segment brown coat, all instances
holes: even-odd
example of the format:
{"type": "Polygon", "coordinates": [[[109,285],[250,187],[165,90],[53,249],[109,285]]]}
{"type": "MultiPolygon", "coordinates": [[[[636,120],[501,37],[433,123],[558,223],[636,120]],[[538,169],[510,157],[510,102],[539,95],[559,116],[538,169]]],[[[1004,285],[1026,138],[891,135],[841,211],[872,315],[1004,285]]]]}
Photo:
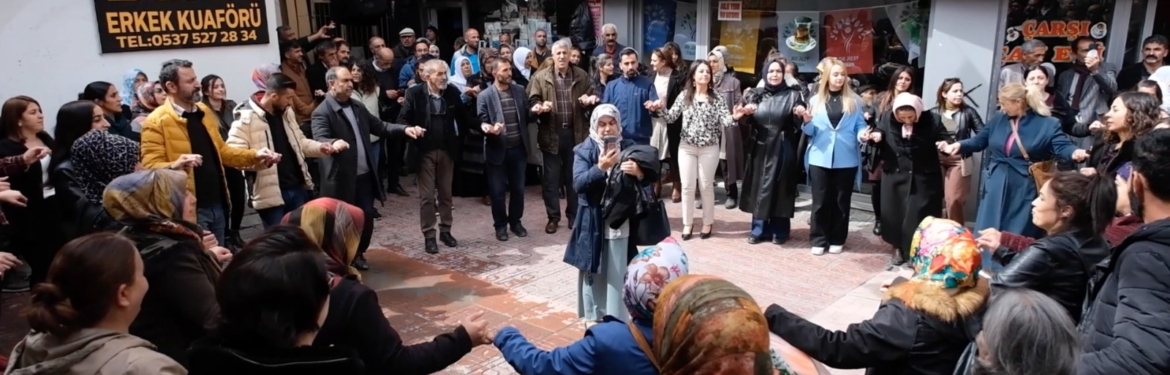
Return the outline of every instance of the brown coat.
{"type": "MultiPolygon", "coordinates": [[[[589,132],[589,124],[587,116],[587,109],[577,101],[581,96],[593,94],[593,87],[589,75],[582,69],[578,67],[572,67],[572,81],[571,96],[573,104],[573,111],[572,124],[574,136],[574,144],[578,144],[588,138],[589,132]]],[[[556,103],[556,93],[554,79],[555,68],[541,70],[532,75],[527,90],[529,97],[529,102],[536,103],[548,101],[556,103]]],[[[558,130],[554,120],[555,112],[550,112],[539,115],[540,124],[538,128],[538,143],[541,150],[552,154],[558,154],[558,130]]]]}
{"type": "Polygon", "coordinates": [[[296,115],[296,119],[300,124],[309,121],[316,104],[312,90],[310,86],[303,66],[285,61],[281,66],[281,72],[294,81],[296,85],[295,91],[296,95],[294,99],[293,107],[296,115]]]}

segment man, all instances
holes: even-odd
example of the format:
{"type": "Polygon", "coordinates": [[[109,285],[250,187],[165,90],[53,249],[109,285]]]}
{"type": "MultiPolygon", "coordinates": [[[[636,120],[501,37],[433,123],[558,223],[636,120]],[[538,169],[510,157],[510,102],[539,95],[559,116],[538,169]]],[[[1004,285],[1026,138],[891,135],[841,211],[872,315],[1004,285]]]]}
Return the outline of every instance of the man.
{"type": "MultiPolygon", "coordinates": [[[[374,71],[379,87],[382,91],[379,95],[379,106],[382,112],[377,115],[384,121],[397,121],[401,106],[398,102],[404,90],[398,84],[399,69],[395,69],[396,61],[393,49],[383,47],[376,50],[376,57],[373,63],[374,71]]],[[[387,156],[385,164],[389,167],[386,176],[386,191],[402,197],[410,196],[400,184],[400,176],[398,172],[402,165],[404,145],[403,139],[394,138],[384,141],[387,156]]],[[[381,152],[381,149],[374,149],[374,152],[381,152]]]]}
{"type": "Polygon", "coordinates": [[[166,168],[178,163],[187,166],[187,187],[196,197],[197,224],[212,233],[221,246],[224,242],[229,201],[223,166],[248,170],[266,168],[279,161],[280,156],[265,147],[258,150],[245,150],[228,147],[221,137],[219,131],[219,120],[212,110],[201,102],[201,87],[190,61],[175,59],[164,63],[158,77],[167,92],[167,100],[148,116],[143,123],[141,135],[142,163],[145,168],[166,168]]]}
{"type": "Polygon", "coordinates": [[[1165,65],[1165,59],[1170,48],[1170,41],[1165,36],[1159,35],[1151,35],[1144,40],[1142,50],[1143,60],[1139,63],[1133,64],[1123,69],[1118,73],[1117,80],[1119,90],[1125,91],[1135,89],[1138,83],[1149,78],[1157,69],[1165,65]]]}
{"type": "Polygon", "coordinates": [[[547,33],[544,29],[539,29],[534,32],[533,36],[534,46],[532,50],[537,60],[539,66],[550,56],[552,51],[547,45],[548,40],[547,33]]]}
{"type": "Polygon", "coordinates": [[[450,233],[452,222],[452,183],[454,172],[454,163],[461,145],[459,134],[466,131],[470,124],[480,123],[474,111],[465,105],[457,88],[448,84],[448,68],[445,62],[436,59],[423,63],[421,79],[425,82],[407,90],[398,123],[407,124],[425,129],[425,133],[414,141],[420,160],[417,176],[421,208],[420,213],[421,228],[425,241],[425,250],[431,254],[439,253],[436,241],[436,195],[439,215],[438,238],[448,247],[457,247],[457,241],[450,233]]]}
{"type": "Polygon", "coordinates": [[[542,194],[548,218],[545,233],[557,233],[561,217],[560,193],[564,189],[566,202],[565,215],[571,230],[578,207],[577,195],[572,184],[572,172],[574,159],[573,148],[589,137],[589,123],[586,114],[586,106],[591,106],[595,98],[589,73],[571,64],[570,57],[572,46],[570,38],[561,38],[551,48],[554,69],[542,70],[533,75],[528,88],[530,102],[550,105],[539,109],[540,125],[538,132],[538,142],[543,155],[542,194]]]}
{"type": "Polygon", "coordinates": [[[1170,278],[1165,277],[1170,271],[1170,184],[1165,183],[1170,176],[1170,130],[1157,130],[1136,138],[1133,151],[1132,172],[1128,181],[1130,202],[1133,214],[1143,219],[1146,224],[1129,236],[1115,248],[1108,259],[1096,266],[1097,274],[1089,285],[1088,300],[1090,304],[1081,324],[1084,353],[1080,356],[1077,366],[1079,375],[1150,374],[1165,374],[1170,368],[1170,319],[1167,314],[1170,309],[1170,278]]]}
{"type": "Polygon", "coordinates": [[[284,25],[277,27],[276,31],[280,42],[293,42],[299,46],[303,50],[312,50],[317,42],[329,39],[329,33],[336,27],[335,23],[331,22],[323,26],[315,33],[298,39],[295,32],[291,27],[284,25]]]}
{"type": "Polygon", "coordinates": [[[607,84],[604,96],[599,102],[615,105],[621,114],[622,135],[624,139],[629,139],[640,145],[649,145],[653,127],[651,120],[652,113],[662,108],[664,104],[660,101],[651,79],[639,74],[638,70],[639,66],[637,52],[631,48],[624,48],[619,55],[622,74],[621,78],[610,80],[607,84]]]}
{"type": "Polygon", "coordinates": [[[294,109],[298,123],[307,123],[315,106],[315,100],[305,73],[303,52],[299,44],[292,42],[284,42],[280,44],[282,56],[281,72],[294,81],[296,88],[295,90],[296,96],[294,109]]]}
{"type": "Polygon", "coordinates": [[[368,47],[368,53],[372,56],[376,56],[376,53],[379,49],[387,47],[383,38],[376,36],[374,36],[369,39],[367,49],[368,47]]]}
{"type": "Polygon", "coordinates": [[[339,62],[339,65],[345,66],[349,66],[351,62],[351,48],[348,42],[343,39],[339,37],[334,39],[333,42],[337,49],[337,58],[339,62]]]}
{"type": "Polygon", "coordinates": [[[455,51],[451,61],[450,69],[448,74],[452,75],[455,74],[455,67],[454,65],[456,56],[462,56],[468,58],[472,66],[473,74],[477,74],[480,72],[479,43],[479,32],[474,28],[468,28],[464,34],[464,39],[465,45],[461,48],[455,51]]]}
{"type": "Polygon", "coordinates": [[[400,31],[399,36],[400,44],[394,48],[395,55],[404,62],[410,55],[411,57],[415,43],[416,34],[412,28],[405,28],[400,31]]]}
{"type": "Polygon", "coordinates": [[[510,33],[505,31],[500,33],[497,43],[495,45],[496,48],[498,48],[505,45],[509,46],[513,46],[513,42],[512,37],[510,33]]]}
{"type": "Polygon", "coordinates": [[[417,69],[419,63],[425,56],[429,56],[430,52],[430,44],[426,41],[420,40],[415,42],[413,49],[413,53],[400,71],[398,79],[398,87],[406,88],[412,85],[411,82],[415,77],[415,72],[417,69]]]}
{"type": "Polygon", "coordinates": [[[292,107],[296,83],[285,74],[275,73],[267,80],[265,92],[259,100],[251,99],[234,109],[234,120],[228,135],[227,145],[236,148],[257,150],[272,146],[275,152],[283,156],[274,166],[256,171],[254,183],[250,184],[252,206],[258,213],[265,228],[278,224],[287,212],[291,212],[307,202],[314,187],[305,157],[321,157],[349,148],[345,140],[337,140],[331,143],[321,143],[305,137],[293,114],[292,107]]]}
{"type": "MultiPolygon", "coordinates": [[[[1103,59],[1098,51],[1094,57],[1090,52],[1091,47],[1099,43],[1091,37],[1079,37],[1073,43],[1075,61],[1072,67],[1064,71],[1058,76],[1056,86],[1056,94],[1067,100],[1073,113],[1077,124],[1089,124],[1099,121],[1100,116],[1107,113],[1117,89],[1116,70],[1103,59]]],[[[1087,149],[1091,148],[1093,141],[1093,137],[1086,137],[1075,142],[1079,147],[1087,149]]]]}
{"type": "Polygon", "coordinates": [[[305,74],[314,98],[314,102],[318,104],[325,98],[325,92],[329,89],[326,83],[325,74],[330,68],[340,65],[337,52],[337,46],[331,41],[323,41],[317,45],[315,50],[316,60],[306,71],[305,74]]]}
{"type": "MultiPolygon", "coordinates": [[[[1036,39],[1032,39],[1023,43],[1021,47],[1024,59],[1020,62],[1006,65],[1001,69],[999,83],[999,89],[1010,83],[1017,83],[1024,84],[1027,71],[1033,67],[1041,65],[1044,61],[1048,48],[1043,41],[1036,39]]],[[[1055,69],[1050,69],[1049,73],[1055,73],[1055,69]]]]}
{"type": "Polygon", "coordinates": [[[525,145],[529,143],[528,123],[532,114],[541,112],[544,108],[539,102],[530,107],[524,88],[512,81],[512,63],[503,59],[492,59],[484,69],[492,74],[494,81],[484,92],[478,95],[477,113],[481,124],[480,130],[485,134],[485,172],[487,179],[496,239],[500,241],[508,241],[508,226],[517,237],[527,237],[527,232],[521,222],[524,209],[524,198],[525,176],[528,157],[525,145]],[[505,192],[509,194],[507,207],[505,205],[505,192]]]}
{"type": "Polygon", "coordinates": [[[617,42],[618,34],[616,25],[612,24],[606,24],[602,26],[604,44],[596,47],[591,55],[598,56],[604,53],[612,57],[614,61],[614,66],[620,66],[621,62],[619,54],[626,49],[626,47],[617,42]]]}
{"type": "MultiPolygon", "coordinates": [[[[422,134],[422,130],[381,121],[378,117],[368,112],[364,105],[351,100],[353,86],[352,75],[346,67],[333,67],[325,75],[330,88],[322,104],[313,113],[312,130],[315,141],[333,144],[340,140],[353,146],[332,156],[322,157],[319,163],[323,179],[321,189],[321,196],[334,198],[354,205],[362,209],[365,215],[365,228],[372,228],[375,209],[372,202],[376,199],[384,199],[384,194],[378,187],[378,171],[372,161],[369,135],[373,134],[382,137],[392,137],[403,134],[413,138],[422,134]]],[[[353,266],[361,271],[369,268],[363,255],[370,243],[370,231],[363,231],[353,266]]]]}

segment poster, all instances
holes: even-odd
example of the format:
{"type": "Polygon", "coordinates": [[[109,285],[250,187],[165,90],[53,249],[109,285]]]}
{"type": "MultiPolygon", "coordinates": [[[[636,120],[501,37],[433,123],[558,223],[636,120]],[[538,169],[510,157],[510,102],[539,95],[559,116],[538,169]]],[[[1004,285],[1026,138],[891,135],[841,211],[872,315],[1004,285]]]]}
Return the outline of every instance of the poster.
{"type": "Polygon", "coordinates": [[[798,66],[798,72],[806,73],[815,72],[820,59],[821,37],[820,17],[818,12],[809,12],[777,12],[777,25],[779,32],[778,44],[781,53],[798,66]]]}
{"type": "Polygon", "coordinates": [[[697,44],[696,40],[697,18],[697,9],[696,4],[684,2],[676,2],[676,8],[673,41],[681,47],[681,58],[688,61],[696,61],[696,54],[697,44]]]}
{"type": "Polygon", "coordinates": [[[745,10],[743,13],[742,22],[720,22],[719,44],[728,48],[730,56],[727,57],[727,64],[735,70],[751,74],[755,74],[756,57],[758,44],[761,12],[757,11],[745,10]]]}
{"type": "Polygon", "coordinates": [[[718,8],[717,21],[741,21],[743,17],[743,5],[741,1],[719,1],[717,6],[718,8]]]}
{"type": "Polygon", "coordinates": [[[918,60],[920,67],[924,66],[925,59],[919,57],[923,56],[922,48],[928,32],[923,15],[919,10],[918,1],[895,4],[885,6],[885,11],[891,23],[894,27],[894,32],[900,43],[905,48],[908,55],[908,61],[918,60]]]}
{"type": "Polygon", "coordinates": [[[849,74],[868,74],[873,72],[873,26],[871,20],[871,8],[864,8],[824,12],[822,19],[822,40],[824,44],[824,55],[838,58],[846,65],[849,74]]]}
{"type": "Polygon", "coordinates": [[[648,62],[651,51],[664,45],[668,42],[673,40],[674,21],[676,12],[676,2],[673,0],[644,0],[643,39],[643,48],[642,55],[648,62]]]}
{"type": "Polygon", "coordinates": [[[138,1],[110,0],[94,0],[99,39],[103,53],[113,53],[154,50],[262,44],[269,44],[269,30],[275,30],[267,22],[266,2],[249,0],[193,1],[142,0],[138,1]]]}
{"type": "MultiPolygon", "coordinates": [[[[602,0],[587,0],[587,2],[591,17],[593,22],[595,34],[599,44],[603,40],[602,28],[603,24],[602,15],[602,0]]],[[[588,53],[591,51],[585,51],[588,53]]]]}

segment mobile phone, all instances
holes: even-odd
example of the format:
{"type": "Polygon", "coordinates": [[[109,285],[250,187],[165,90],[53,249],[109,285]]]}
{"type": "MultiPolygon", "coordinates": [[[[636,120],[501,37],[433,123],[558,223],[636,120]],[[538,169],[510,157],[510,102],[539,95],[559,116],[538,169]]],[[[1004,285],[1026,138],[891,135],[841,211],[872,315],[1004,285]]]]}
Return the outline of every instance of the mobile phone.
{"type": "Polygon", "coordinates": [[[607,136],[602,138],[605,145],[605,150],[612,150],[617,148],[618,144],[619,137],[615,136],[607,136]]]}
{"type": "Polygon", "coordinates": [[[1098,46],[1098,42],[1092,42],[1089,46],[1089,51],[1087,52],[1087,56],[1095,58],[1098,58],[1099,56],[1098,46]]]}

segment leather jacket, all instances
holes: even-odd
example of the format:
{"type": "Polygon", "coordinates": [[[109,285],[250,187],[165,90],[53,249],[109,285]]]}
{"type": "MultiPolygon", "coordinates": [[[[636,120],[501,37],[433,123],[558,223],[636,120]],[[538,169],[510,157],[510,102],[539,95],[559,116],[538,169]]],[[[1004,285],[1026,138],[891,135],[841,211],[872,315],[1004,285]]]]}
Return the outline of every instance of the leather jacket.
{"type": "Polygon", "coordinates": [[[50,180],[58,197],[62,222],[61,226],[68,240],[96,232],[113,229],[120,229],[121,225],[112,220],[103,207],[88,200],[76,178],[76,173],[71,160],[65,160],[57,166],[51,173],[50,180]]]}
{"type": "MultiPolygon", "coordinates": [[[[965,140],[975,136],[984,127],[984,123],[977,111],[973,108],[965,105],[962,109],[955,113],[954,119],[958,126],[954,139],[948,139],[947,142],[957,142],[965,140]]],[[[941,114],[942,110],[938,107],[934,107],[928,111],[937,125],[943,126],[941,114]]],[[[961,157],[966,158],[973,156],[970,153],[964,153],[961,157]]]]}
{"type": "Polygon", "coordinates": [[[994,292],[1002,288],[1028,288],[1044,294],[1052,298],[1068,311],[1075,323],[1080,321],[1089,278],[1094,273],[1095,265],[1110,255],[1110,246],[1100,235],[1083,231],[1068,231],[1039,239],[1022,252],[1016,253],[1002,247],[994,253],[994,259],[1007,266],[992,277],[991,284],[994,292]]]}

